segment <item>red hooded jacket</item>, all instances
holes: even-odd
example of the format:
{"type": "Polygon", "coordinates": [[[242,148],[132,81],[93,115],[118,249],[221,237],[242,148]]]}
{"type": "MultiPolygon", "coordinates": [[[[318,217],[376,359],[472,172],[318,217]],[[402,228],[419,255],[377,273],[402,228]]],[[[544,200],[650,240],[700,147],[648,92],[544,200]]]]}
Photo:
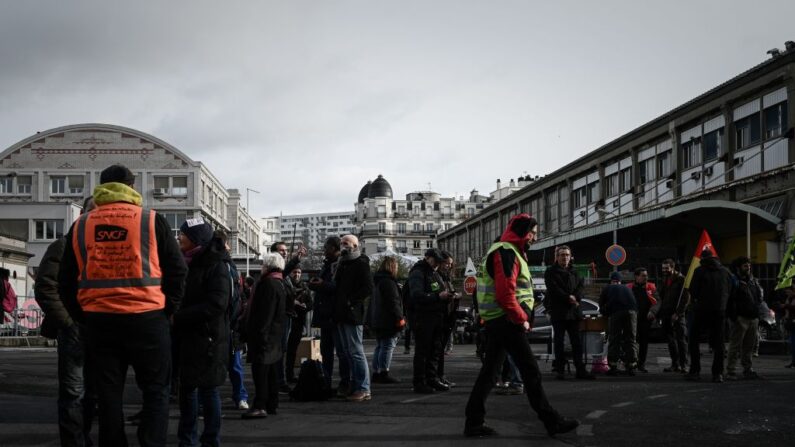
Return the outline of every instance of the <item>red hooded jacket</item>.
{"type": "MultiPolygon", "coordinates": [[[[515,252],[501,247],[490,255],[486,263],[488,275],[494,279],[495,287],[495,297],[498,304],[505,312],[509,321],[520,325],[529,320],[528,316],[516,299],[516,283],[520,270],[520,260],[516,258],[515,252]]],[[[509,242],[516,247],[518,252],[525,256],[525,249],[530,239],[529,229],[537,223],[528,213],[522,213],[511,218],[505,230],[500,238],[500,242],[509,242]]]]}

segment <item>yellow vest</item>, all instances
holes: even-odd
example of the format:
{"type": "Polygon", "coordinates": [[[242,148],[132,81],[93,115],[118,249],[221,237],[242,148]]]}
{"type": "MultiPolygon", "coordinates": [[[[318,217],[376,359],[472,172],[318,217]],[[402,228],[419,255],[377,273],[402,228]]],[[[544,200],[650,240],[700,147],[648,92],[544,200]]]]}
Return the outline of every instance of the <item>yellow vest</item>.
{"type": "Polygon", "coordinates": [[[499,305],[496,299],[494,279],[488,275],[486,264],[490,255],[497,250],[501,248],[513,250],[520,264],[520,268],[519,275],[516,281],[516,291],[515,296],[520,305],[526,303],[529,309],[532,309],[534,300],[532,286],[532,280],[529,268],[524,257],[517,249],[514,244],[507,242],[497,242],[490,247],[481,265],[477,274],[477,298],[480,315],[484,320],[491,320],[505,315],[505,311],[499,305]]]}

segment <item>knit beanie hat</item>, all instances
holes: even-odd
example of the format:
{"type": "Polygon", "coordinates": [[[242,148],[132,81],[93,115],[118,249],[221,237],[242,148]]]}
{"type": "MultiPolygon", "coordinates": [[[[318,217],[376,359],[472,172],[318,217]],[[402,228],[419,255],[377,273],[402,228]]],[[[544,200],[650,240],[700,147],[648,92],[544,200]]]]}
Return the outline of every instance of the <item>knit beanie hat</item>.
{"type": "Polygon", "coordinates": [[[179,230],[189,238],[195,245],[200,246],[207,247],[212,240],[214,231],[211,225],[207,223],[201,218],[196,218],[192,219],[189,219],[182,223],[179,230]]]}

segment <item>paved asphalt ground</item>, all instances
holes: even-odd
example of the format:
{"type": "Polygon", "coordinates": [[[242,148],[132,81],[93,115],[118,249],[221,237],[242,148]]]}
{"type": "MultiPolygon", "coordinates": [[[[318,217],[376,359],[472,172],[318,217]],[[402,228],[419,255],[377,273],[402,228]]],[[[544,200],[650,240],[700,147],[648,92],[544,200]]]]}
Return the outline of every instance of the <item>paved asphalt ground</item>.
{"type": "MultiPolygon", "coordinates": [[[[499,396],[492,393],[487,404],[487,421],[500,432],[498,437],[487,439],[470,439],[462,436],[464,406],[479,368],[473,345],[458,345],[447,361],[449,376],[459,385],[449,392],[426,395],[414,395],[410,389],[410,358],[397,348],[392,371],[406,382],[396,385],[373,385],[373,401],[361,403],[338,401],[307,403],[290,402],[284,395],[277,415],[262,420],[242,421],[239,412],[231,407],[229,383],[222,388],[224,398],[222,444],[235,446],[252,445],[294,446],[310,445],[359,446],[392,445],[451,446],[455,445],[618,446],[795,446],[795,370],[782,368],[789,358],[782,355],[764,355],[754,360],[757,369],[765,380],[729,382],[722,384],[685,382],[680,375],[661,372],[666,363],[664,344],[650,346],[650,373],[631,377],[600,377],[594,382],[552,380],[549,363],[541,362],[545,388],[551,402],[561,413],[579,419],[582,424],[577,431],[553,439],[548,437],[523,396],[499,396]]],[[[57,446],[56,377],[56,354],[53,349],[0,349],[0,446],[57,446]]],[[[140,398],[131,375],[128,382],[126,414],[132,414],[139,408],[140,398]]],[[[177,408],[172,404],[170,416],[171,441],[176,445],[177,408]]],[[[134,427],[128,427],[128,437],[135,446],[134,427]]],[[[705,352],[705,370],[709,371],[711,356],[705,352]]],[[[368,342],[368,357],[374,347],[368,342]]],[[[254,387],[246,377],[251,393],[254,387]]]]}

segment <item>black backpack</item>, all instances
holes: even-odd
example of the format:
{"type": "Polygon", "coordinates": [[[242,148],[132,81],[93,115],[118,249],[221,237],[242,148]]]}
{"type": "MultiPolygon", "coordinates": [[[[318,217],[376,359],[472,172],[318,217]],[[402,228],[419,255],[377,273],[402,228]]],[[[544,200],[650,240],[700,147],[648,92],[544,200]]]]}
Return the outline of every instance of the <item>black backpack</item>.
{"type": "Polygon", "coordinates": [[[293,390],[291,390],[289,394],[292,400],[305,402],[312,401],[322,401],[327,400],[330,396],[330,392],[325,380],[321,361],[317,360],[307,359],[301,365],[297,383],[293,390]]]}

